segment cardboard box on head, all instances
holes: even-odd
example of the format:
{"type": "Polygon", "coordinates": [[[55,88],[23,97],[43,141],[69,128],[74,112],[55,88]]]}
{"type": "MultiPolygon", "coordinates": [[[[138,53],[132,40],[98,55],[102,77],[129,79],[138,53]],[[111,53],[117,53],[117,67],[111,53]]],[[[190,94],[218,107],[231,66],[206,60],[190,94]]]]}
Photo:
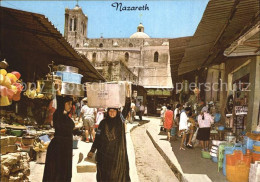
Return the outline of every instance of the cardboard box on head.
{"type": "Polygon", "coordinates": [[[131,83],[127,82],[119,81],[121,82],[114,82],[94,83],[86,83],[87,92],[88,100],[88,105],[89,107],[102,108],[112,107],[117,108],[121,107],[125,105],[125,98],[127,97],[131,97],[131,83]]]}

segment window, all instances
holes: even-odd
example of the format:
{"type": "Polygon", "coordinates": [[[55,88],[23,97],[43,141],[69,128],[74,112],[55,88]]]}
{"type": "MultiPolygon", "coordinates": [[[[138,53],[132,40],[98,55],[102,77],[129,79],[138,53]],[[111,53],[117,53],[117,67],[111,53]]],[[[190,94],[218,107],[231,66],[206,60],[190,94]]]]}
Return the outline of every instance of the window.
{"type": "Polygon", "coordinates": [[[69,31],[72,31],[72,18],[70,18],[69,25],[69,31]]]}
{"type": "Polygon", "coordinates": [[[129,53],[125,53],[125,62],[128,62],[129,58],[129,53]]]}
{"type": "Polygon", "coordinates": [[[100,42],[99,47],[102,48],[103,46],[102,42],[101,44],[100,42]]]}
{"type": "Polygon", "coordinates": [[[79,46],[79,44],[76,44],[77,49],[79,46]]]}
{"type": "Polygon", "coordinates": [[[133,44],[131,43],[130,42],[129,47],[133,47],[133,44]]]}
{"type": "Polygon", "coordinates": [[[141,28],[140,29],[139,27],[138,32],[141,32],[141,28]]]}
{"type": "Polygon", "coordinates": [[[74,31],[78,30],[77,29],[77,18],[75,18],[74,21],[74,31]]]}
{"type": "Polygon", "coordinates": [[[154,55],[154,62],[158,62],[159,57],[159,53],[157,52],[155,52],[154,55]]]}
{"type": "Polygon", "coordinates": [[[92,62],[94,63],[96,60],[96,53],[93,53],[92,56],[92,62]]]}

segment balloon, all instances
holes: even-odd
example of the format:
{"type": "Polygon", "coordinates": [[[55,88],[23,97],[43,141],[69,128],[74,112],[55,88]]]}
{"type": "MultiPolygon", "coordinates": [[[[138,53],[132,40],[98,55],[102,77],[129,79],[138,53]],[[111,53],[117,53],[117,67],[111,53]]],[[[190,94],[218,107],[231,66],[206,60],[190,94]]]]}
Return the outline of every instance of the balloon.
{"type": "Polygon", "coordinates": [[[15,75],[11,73],[7,73],[7,75],[5,75],[11,79],[13,79],[14,83],[15,82],[18,80],[16,76],[15,75]]]}
{"type": "Polygon", "coordinates": [[[0,106],[6,106],[10,105],[10,104],[9,100],[7,96],[4,96],[0,97],[0,106]]]}
{"type": "Polygon", "coordinates": [[[7,73],[8,72],[4,69],[1,69],[0,71],[0,75],[1,73],[4,77],[7,73]]]}
{"type": "Polygon", "coordinates": [[[21,92],[16,92],[18,93],[14,94],[13,99],[13,101],[19,101],[21,97],[21,92]]]}
{"type": "Polygon", "coordinates": [[[0,75],[0,84],[2,84],[4,82],[5,76],[1,74],[0,75]]]}
{"type": "Polygon", "coordinates": [[[15,75],[17,79],[20,79],[21,75],[19,72],[15,71],[12,71],[14,72],[10,72],[15,75]]]}
{"type": "Polygon", "coordinates": [[[4,86],[0,85],[0,92],[1,96],[7,96],[7,92],[8,88],[4,86]]]}
{"type": "Polygon", "coordinates": [[[10,101],[13,97],[14,93],[12,90],[13,89],[7,89],[7,95],[10,101]]]}

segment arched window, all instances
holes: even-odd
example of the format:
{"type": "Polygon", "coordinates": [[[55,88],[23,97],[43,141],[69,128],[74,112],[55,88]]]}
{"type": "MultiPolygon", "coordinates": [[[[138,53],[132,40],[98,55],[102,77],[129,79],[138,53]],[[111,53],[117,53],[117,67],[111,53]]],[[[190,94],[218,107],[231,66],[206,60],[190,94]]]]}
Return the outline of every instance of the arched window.
{"type": "Polygon", "coordinates": [[[155,52],[154,55],[154,62],[158,62],[159,57],[159,53],[157,52],[155,52]]]}
{"type": "Polygon", "coordinates": [[[129,53],[127,53],[129,52],[125,53],[125,62],[128,62],[129,58],[129,53]]]}
{"type": "Polygon", "coordinates": [[[93,53],[92,56],[92,62],[94,63],[96,60],[96,53],[93,53]]]}
{"type": "Polygon", "coordinates": [[[133,47],[133,44],[131,43],[129,43],[129,47],[133,47]]]}
{"type": "Polygon", "coordinates": [[[75,18],[74,21],[74,31],[78,30],[77,29],[77,18],[75,18]]]}
{"type": "Polygon", "coordinates": [[[79,46],[79,44],[76,44],[77,49],[79,46]]]}
{"type": "Polygon", "coordinates": [[[69,31],[72,31],[72,18],[70,18],[69,25],[69,31]]]}
{"type": "Polygon", "coordinates": [[[103,46],[102,42],[101,44],[100,42],[99,47],[102,48],[103,46]]]}

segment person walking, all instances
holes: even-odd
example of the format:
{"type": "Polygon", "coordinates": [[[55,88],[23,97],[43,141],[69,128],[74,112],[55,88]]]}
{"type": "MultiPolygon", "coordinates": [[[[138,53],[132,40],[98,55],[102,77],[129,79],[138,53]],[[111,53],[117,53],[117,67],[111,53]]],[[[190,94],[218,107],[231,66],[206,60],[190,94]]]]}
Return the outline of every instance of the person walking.
{"type": "Polygon", "coordinates": [[[56,96],[57,102],[57,108],[53,115],[53,125],[55,129],[54,137],[51,141],[48,147],[47,152],[44,171],[43,178],[43,182],[60,182],[58,181],[70,182],[72,175],[72,157],[73,135],[72,135],[75,125],[71,118],[68,115],[71,109],[72,105],[72,98],[68,96],[63,97],[61,96],[56,96]]]}
{"type": "Polygon", "coordinates": [[[199,128],[197,136],[198,141],[199,140],[202,147],[202,150],[207,151],[209,150],[209,146],[210,130],[211,124],[215,123],[214,122],[213,117],[208,113],[208,109],[206,106],[202,108],[201,112],[198,116],[198,120],[199,128]]]}
{"type": "Polygon", "coordinates": [[[186,135],[188,132],[188,119],[189,121],[188,115],[190,111],[191,113],[191,108],[189,107],[187,107],[183,110],[186,112],[182,112],[180,115],[180,117],[179,130],[182,136],[181,144],[180,146],[180,150],[185,150],[184,145],[184,141],[186,141],[186,135]]]}
{"type": "Polygon", "coordinates": [[[89,143],[89,135],[93,134],[92,135],[92,139],[94,142],[95,138],[95,134],[94,127],[96,115],[96,109],[94,108],[89,108],[87,104],[88,103],[87,98],[86,96],[83,100],[84,105],[81,109],[81,113],[78,120],[80,121],[80,120],[83,116],[83,124],[85,128],[85,130],[86,142],[89,143]]]}
{"type": "Polygon", "coordinates": [[[160,126],[161,124],[162,128],[161,130],[165,128],[162,127],[164,126],[165,118],[165,113],[167,109],[168,108],[163,106],[161,109],[160,113],[161,121],[160,126]]]}
{"type": "Polygon", "coordinates": [[[142,116],[144,115],[144,111],[145,109],[143,103],[141,101],[140,105],[139,116],[140,121],[142,121],[142,116]]]}
{"type": "Polygon", "coordinates": [[[130,109],[130,98],[127,98],[125,106],[121,114],[118,108],[108,108],[108,117],[101,121],[96,134],[96,138],[94,142],[88,155],[89,158],[92,158],[95,151],[97,151],[96,155],[97,165],[97,173],[96,178],[98,182],[110,181],[116,182],[118,181],[123,182],[127,182],[131,181],[129,174],[129,164],[126,145],[125,127],[123,121],[129,113],[130,109]]]}
{"type": "Polygon", "coordinates": [[[167,135],[167,140],[170,141],[171,135],[170,136],[170,131],[173,126],[173,111],[171,110],[171,106],[167,106],[167,109],[165,113],[164,120],[164,128],[166,129],[167,135]]]}

